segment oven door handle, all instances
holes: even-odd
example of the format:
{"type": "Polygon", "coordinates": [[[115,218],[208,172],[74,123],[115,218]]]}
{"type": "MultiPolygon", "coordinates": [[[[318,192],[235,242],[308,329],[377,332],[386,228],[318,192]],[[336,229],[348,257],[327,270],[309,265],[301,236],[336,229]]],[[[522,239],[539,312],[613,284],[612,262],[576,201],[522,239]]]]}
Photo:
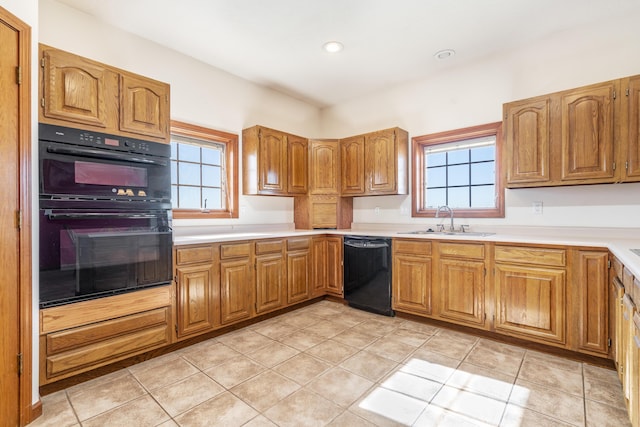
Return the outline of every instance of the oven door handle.
{"type": "Polygon", "coordinates": [[[48,153],[58,154],[73,155],[83,157],[101,159],[126,161],[129,162],[167,166],[168,162],[164,159],[160,159],[144,157],[138,157],[129,153],[125,154],[121,153],[90,149],[78,147],[73,148],[61,147],[54,147],[50,146],[46,148],[48,153]]]}
{"type": "Polygon", "coordinates": [[[147,213],[109,213],[87,212],[71,212],[57,213],[50,210],[45,210],[45,214],[48,218],[53,220],[60,219],[133,219],[151,219],[158,218],[162,215],[147,213]]]}

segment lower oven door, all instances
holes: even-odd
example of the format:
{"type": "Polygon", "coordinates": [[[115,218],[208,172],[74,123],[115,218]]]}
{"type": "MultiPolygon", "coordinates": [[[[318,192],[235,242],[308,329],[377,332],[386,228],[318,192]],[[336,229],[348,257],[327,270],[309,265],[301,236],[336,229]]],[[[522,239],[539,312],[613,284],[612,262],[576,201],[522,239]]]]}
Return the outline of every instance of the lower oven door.
{"type": "Polygon", "coordinates": [[[169,225],[170,211],[94,211],[55,209],[40,209],[40,308],[48,307],[125,292],[147,287],[168,284],[172,279],[172,233],[169,225]]]}

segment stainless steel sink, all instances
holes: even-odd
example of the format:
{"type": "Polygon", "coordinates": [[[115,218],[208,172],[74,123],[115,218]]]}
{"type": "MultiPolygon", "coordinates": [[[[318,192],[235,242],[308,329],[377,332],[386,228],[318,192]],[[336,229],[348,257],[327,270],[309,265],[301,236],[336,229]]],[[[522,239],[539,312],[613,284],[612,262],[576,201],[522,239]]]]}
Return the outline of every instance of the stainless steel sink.
{"type": "Polygon", "coordinates": [[[640,249],[630,249],[630,251],[639,256],[640,256],[640,249]]]}
{"type": "Polygon", "coordinates": [[[435,231],[428,229],[430,230],[420,230],[404,232],[400,232],[397,234],[412,234],[423,235],[421,234],[428,235],[445,235],[466,236],[472,236],[483,237],[497,234],[496,233],[484,232],[478,232],[464,231],[466,232],[458,231],[435,231]]]}

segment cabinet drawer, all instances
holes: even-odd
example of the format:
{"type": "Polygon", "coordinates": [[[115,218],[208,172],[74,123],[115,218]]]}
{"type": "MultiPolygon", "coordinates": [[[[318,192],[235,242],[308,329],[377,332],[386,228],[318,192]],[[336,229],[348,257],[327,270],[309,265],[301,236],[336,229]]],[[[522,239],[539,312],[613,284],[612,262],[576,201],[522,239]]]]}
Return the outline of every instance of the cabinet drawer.
{"type": "Polygon", "coordinates": [[[298,250],[307,249],[310,247],[310,238],[294,238],[292,239],[288,239],[287,242],[287,249],[290,251],[298,250]]]}
{"type": "Polygon", "coordinates": [[[284,239],[279,239],[277,240],[259,241],[255,243],[255,251],[256,255],[261,255],[261,254],[281,252],[284,247],[284,239]]]}
{"type": "Polygon", "coordinates": [[[95,342],[102,341],[110,338],[159,325],[167,325],[169,322],[169,311],[166,307],[120,318],[49,334],[46,337],[46,351],[48,355],[59,353],[67,350],[91,344],[95,342]]]}
{"type": "Polygon", "coordinates": [[[512,246],[495,246],[495,262],[501,262],[527,264],[554,266],[562,267],[566,266],[566,251],[562,249],[539,248],[512,246]]]}
{"type": "Polygon", "coordinates": [[[176,250],[176,265],[182,265],[203,262],[208,262],[214,260],[214,254],[213,245],[205,245],[207,246],[187,247],[178,247],[176,250]]]}
{"type": "Polygon", "coordinates": [[[251,243],[247,242],[241,243],[234,243],[222,244],[220,250],[220,258],[223,259],[233,258],[240,257],[249,257],[251,253],[251,243]]]}
{"type": "Polygon", "coordinates": [[[485,253],[484,244],[453,243],[439,243],[439,254],[444,257],[458,257],[467,258],[484,259],[485,253]]]}
{"type": "Polygon", "coordinates": [[[394,253],[407,253],[417,255],[421,255],[430,256],[432,252],[432,243],[429,241],[423,241],[415,239],[393,239],[393,245],[392,249],[394,253]]]}

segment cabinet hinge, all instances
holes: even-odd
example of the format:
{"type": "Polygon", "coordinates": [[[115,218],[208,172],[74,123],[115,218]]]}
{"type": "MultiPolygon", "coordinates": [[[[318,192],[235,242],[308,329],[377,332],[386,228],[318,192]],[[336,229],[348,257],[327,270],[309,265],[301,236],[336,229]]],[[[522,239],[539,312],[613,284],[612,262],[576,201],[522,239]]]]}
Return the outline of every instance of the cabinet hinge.
{"type": "Polygon", "coordinates": [[[22,228],[22,212],[23,211],[20,210],[16,211],[16,226],[18,230],[21,230],[22,228]]]}
{"type": "Polygon", "coordinates": [[[17,361],[18,375],[22,375],[23,371],[23,354],[21,353],[20,352],[17,356],[17,361]]]}
{"type": "Polygon", "coordinates": [[[611,267],[611,260],[608,260],[607,263],[607,268],[610,269],[611,267]]]}
{"type": "Polygon", "coordinates": [[[178,325],[176,322],[175,327],[175,331],[177,335],[178,333],[178,325]]]}
{"type": "Polygon", "coordinates": [[[612,342],[611,338],[608,338],[607,342],[607,346],[610,347],[612,346],[612,342]]]}
{"type": "Polygon", "coordinates": [[[487,318],[487,316],[485,312],[484,314],[484,320],[488,319],[487,318]]]}
{"type": "Polygon", "coordinates": [[[484,275],[486,278],[487,272],[487,270],[485,266],[484,271],[484,275]]]}
{"type": "Polygon", "coordinates": [[[23,84],[22,83],[22,68],[23,67],[20,66],[16,67],[16,83],[19,85],[23,84]]]}
{"type": "Polygon", "coordinates": [[[613,167],[613,171],[617,170],[616,169],[616,162],[613,162],[613,166],[611,167],[613,167]]]}
{"type": "Polygon", "coordinates": [[[625,161],[625,170],[628,170],[628,161],[625,161]]]}
{"type": "Polygon", "coordinates": [[[41,106],[44,107],[45,107],[45,99],[43,98],[41,98],[41,106]]]}
{"type": "Polygon", "coordinates": [[[617,97],[616,91],[614,89],[613,94],[613,99],[614,101],[617,97]]]}
{"type": "Polygon", "coordinates": [[[625,95],[628,97],[630,94],[629,88],[628,87],[625,91],[625,95]]]}
{"type": "Polygon", "coordinates": [[[40,64],[43,69],[45,66],[45,58],[43,58],[45,57],[41,58],[40,64]]]}

